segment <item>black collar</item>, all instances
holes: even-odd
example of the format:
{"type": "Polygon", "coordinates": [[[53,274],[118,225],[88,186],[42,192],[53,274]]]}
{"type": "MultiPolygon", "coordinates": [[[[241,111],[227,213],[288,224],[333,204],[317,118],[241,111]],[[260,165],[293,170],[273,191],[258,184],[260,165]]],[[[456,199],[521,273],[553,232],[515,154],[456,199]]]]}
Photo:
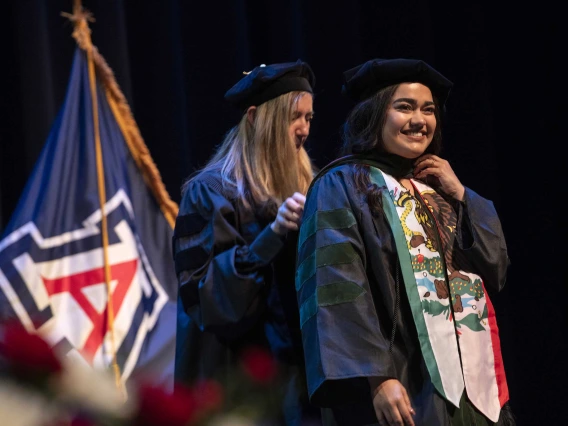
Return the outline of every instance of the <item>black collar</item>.
{"type": "Polygon", "coordinates": [[[350,163],[368,164],[379,168],[386,173],[398,179],[405,178],[411,178],[413,175],[413,159],[409,159],[390,153],[379,153],[375,154],[354,154],[341,157],[329,163],[320,170],[314,180],[314,181],[331,169],[337,166],[350,163]]]}

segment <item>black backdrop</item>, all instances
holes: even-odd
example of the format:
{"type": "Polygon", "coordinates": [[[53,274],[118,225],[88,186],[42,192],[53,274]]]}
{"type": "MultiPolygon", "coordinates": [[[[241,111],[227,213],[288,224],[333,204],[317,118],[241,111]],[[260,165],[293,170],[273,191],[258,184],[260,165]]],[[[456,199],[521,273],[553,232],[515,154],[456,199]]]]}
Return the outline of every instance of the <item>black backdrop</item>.
{"type": "MultiPolygon", "coordinates": [[[[307,148],[319,167],[333,158],[338,147],[340,125],[350,105],[340,96],[341,72],[374,57],[412,57],[426,60],[454,82],[445,125],[445,154],[463,182],[494,202],[503,222],[512,262],[506,289],[493,297],[501,332],[502,348],[513,407],[520,425],[564,424],[566,401],[566,319],[567,281],[563,274],[560,244],[566,237],[566,225],[560,226],[561,199],[552,192],[564,195],[560,174],[562,161],[566,114],[566,79],[561,65],[566,49],[560,29],[561,10],[536,1],[524,6],[483,0],[469,3],[446,0],[366,1],[357,0],[219,1],[82,0],[97,20],[91,24],[93,42],[113,69],[172,199],[179,203],[181,182],[190,172],[203,165],[228,128],[237,122],[239,113],[223,102],[223,94],[246,71],[262,63],[304,60],[310,63],[317,77],[315,106],[316,116],[307,148]]],[[[72,26],[59,12],[72,10],[72,0],[14,0],[1,3],[0,45],[2,49],[0,109],[0,231],[5,227],[37,158],[64,97],[75,44],[71,36],[72,26]]]]}

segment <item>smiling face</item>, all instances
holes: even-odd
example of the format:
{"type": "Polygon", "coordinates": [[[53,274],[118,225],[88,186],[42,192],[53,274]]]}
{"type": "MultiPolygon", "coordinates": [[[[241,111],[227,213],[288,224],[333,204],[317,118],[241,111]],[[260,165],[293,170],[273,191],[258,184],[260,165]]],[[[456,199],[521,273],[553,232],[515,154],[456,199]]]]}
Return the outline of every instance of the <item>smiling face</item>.
{"type": "Polygon", "coordinates": [[[393,96],[386,114],[386,120],[381,134],[385,151],[410,159],[416,158],[424,153],[432,141],[437,124],[434,101],[430,88],[420,83],[402,83],[398,87],[393,96]]]}
{"type": "Polygon", "coordinates": [[[289,127],[289,136],[294,143],[297,151],[303,146],[310,132],[310,125],[313,118],[313,99],[310,93],[305,93],[299,98],[295,104],[294,110],[292,113],[291,121],[289,127]]]}

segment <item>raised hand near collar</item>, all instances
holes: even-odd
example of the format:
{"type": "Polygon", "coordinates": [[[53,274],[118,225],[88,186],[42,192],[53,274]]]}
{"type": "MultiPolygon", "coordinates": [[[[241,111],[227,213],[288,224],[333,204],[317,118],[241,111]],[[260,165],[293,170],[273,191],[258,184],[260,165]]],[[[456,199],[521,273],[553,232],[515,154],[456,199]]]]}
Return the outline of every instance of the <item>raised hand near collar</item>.
{"type": "Polygon", "coordinates": [[[465,193],[465,188],[457,177],[448,161],[432,154],[425,154],[417,159],[414,163],[414,177],[424,181],[437,189],[441,190],[448,195],[458,200],[462,201],[465,193]]]}
{"type": "Polygon", "coordinates": [[[297,192],[284,201],[279,208],[275,221],[270,226],[275,233],[279,235],[284,235],[291,230],[298,230],[301,222],[305,201],[305,196],[302,194],[297,192]]]}

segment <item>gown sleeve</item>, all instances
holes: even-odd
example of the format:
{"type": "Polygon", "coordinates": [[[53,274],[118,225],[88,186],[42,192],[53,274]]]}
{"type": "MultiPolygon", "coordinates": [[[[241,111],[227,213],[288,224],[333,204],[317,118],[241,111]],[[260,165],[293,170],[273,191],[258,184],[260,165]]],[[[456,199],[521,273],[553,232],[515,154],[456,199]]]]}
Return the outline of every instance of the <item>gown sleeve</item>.
{"type": "Polygon", "coordinates": [[[205,182],[193,181],[183,194],[173,236],[174,262],[179,284],[179,295],[184,309],[202,331],[208,331],[228,339],[235,339],[248,331],[265,309],[264,293],[266,268],[284,245],[284,241],[267,225],[249,245],[237,229],[235,207],[225,196],[205,182]]]}
{"type": "Polygon", "coordinates": [[[389,348],[389,327],[379,322],[366,269],[371,261],[365,247],[361,217],[370,214],[366,204],[354,190],[350,173],[335,169],[328,172],[316,181],[307,196],[298,247],[296,286],[300,313],[309,394],[312,404],[322,407],[332,407],[355,401],[360,402],[370,398],[368,377],[397,377],[389,348]]]}
{"type": "Polygon", "coordinates": [[[471,189],[466,187],[465,198],[463,202],[458,202],[458,216],[457,239],[459,248],[463,251],[483,279],[486,286],[496,291],[500,291],[505,286],[507,270],[510,264],[506,243],[501,224],[493,203],[479,195],[471,189]]]}

